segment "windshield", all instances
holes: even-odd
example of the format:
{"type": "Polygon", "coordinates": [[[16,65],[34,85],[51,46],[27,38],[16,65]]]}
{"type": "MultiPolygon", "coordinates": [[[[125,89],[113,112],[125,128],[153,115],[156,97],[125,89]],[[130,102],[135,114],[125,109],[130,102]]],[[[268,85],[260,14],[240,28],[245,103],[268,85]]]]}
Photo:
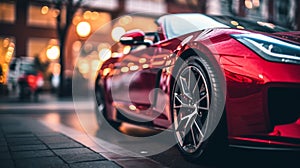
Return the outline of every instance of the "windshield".
{"type": "Polygon", "coordinates": [[[226,16],[212,16],[200,14],[174,14],[168,15],[163,16],[157,20],[158,23],[162,23],[162,25],[165,29],[166,35],[168,39],[174,38],[192,32],[210,28],[233,28],[251,30],[271,33],[278,32],[290,31],[290,30],[274,25],[275,24],[260,21],[254,22],[256,21],[251,21],[245,20],[241,18],[226,16]]]}
{"type": "Polygon", "coordinates": [[[229,28],[228,26],[217,21],[205,15],[199,14],[175,14],[171,15],[168,15],[164,23],[165,23],[165,29],[168,40],[169,39],[180,36],[181,35],[196,31],[205,29],[210,28],[215,28],[219,27],[224,28],[229,28]]]}
{"type": "Polygon", "coordinates": [[[210,16],[214,19],[219,22],[227,25],[231,27],[232,28],[236,28],[250,30],[259,31],[268,33],[285,32],[290,31],[292,30],[275,25],[272,23],[261,21],[250,21],[242,18],[227,16],[210,16]]]}

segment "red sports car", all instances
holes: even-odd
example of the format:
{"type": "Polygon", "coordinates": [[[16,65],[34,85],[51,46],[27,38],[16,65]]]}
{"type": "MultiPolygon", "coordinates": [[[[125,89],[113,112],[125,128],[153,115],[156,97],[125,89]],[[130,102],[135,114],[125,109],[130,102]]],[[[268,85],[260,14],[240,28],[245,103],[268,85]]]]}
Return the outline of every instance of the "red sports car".
{"type": "Polygon", "coordinates": [[[125,122],[174,131],[179,149],[186,158],[193,160],[203,158],[214,150],[220,150],[223,145],[246,148],[300,150],[300,46],[300,32],[293,32],[270,23],[258,21],[250,21],[239,18],[227,16],[211,16],[200,14],[171,14],[162,16],[157,19],[158,28],[157,32],[144,32],[140,30],[133,30],[126,33],[120,38],[120,43],[131,48],[129,52],[116,58],[111,58],[104,62],[98,73],[96,80],[95,90],[98,109],[96,113],[100,121],[102,115],[112,126],[117,127],[121,122],[125,122]]]}

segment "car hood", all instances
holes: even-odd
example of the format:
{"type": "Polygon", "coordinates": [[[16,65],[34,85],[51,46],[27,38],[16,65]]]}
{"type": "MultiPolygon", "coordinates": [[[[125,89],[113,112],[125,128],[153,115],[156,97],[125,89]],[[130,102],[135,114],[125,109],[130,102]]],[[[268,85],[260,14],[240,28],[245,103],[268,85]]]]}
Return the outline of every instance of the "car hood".
{"type": "Polygon", "coordinates": [[[274,36],[284,39],[293,43],[295,43],[300,44],[300,31],[293,31],[291,32],[281,32],[273,33],[274,36]]]}

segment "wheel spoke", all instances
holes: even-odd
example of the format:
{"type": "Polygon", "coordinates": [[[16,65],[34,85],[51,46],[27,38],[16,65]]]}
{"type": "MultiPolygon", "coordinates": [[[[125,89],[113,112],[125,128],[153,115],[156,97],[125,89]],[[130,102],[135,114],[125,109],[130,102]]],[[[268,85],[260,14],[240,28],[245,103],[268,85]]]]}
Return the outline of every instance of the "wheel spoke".
{"type": "MultiPolygon", "coordinates": [[[[204,137],[204,135],[200,127],[197,122],[195,122],[195,125],[199,133],[199,134],[201,137],[199,137],[199,140],[204,137]]],[[[202,125],[202,124],[201,124],[202,125]]],[[[202,126],[201,126],[202,127],[202,126]]]]}
{"type": "Polygon", "coordinates": [[[204,95],[204,96],[200,98],[200,99],[195,102],[195,104],[198,104],[206,98],[207,98],[207,95],[204,95]]]}
{"type": "Polygon", "coordinates": [[[208,111],[209,109],[209,107],[204,107],[198,106],[198,109],[203,110],[204,110],[208,111]]]}
{"type": "Polygon", "coordinates": [[[194,111],[194,112],[183,117],[181,119],[179,122],[177,130],[180,131],[185,131],[186,133],[187,128],[192,127],[190,126],[194,123],[197,116],[197,111],[194,111]]]}
{"type": "Polygon", "coordinates": [[[174,103],[174,107],[175,109],[182,108],[189,108],[194,109],[195,107],[191,105],[184,103],[183,102],[179,96],[182,96],[176,93],[175,94],[175,98],[182,104],[180,105],[176,105],[175,101],[174,103]]]}
{"type": "Polygon", "coordinates": [[[188,70],[188,88],[190,92],[191,84],[191,75],[192,71],[190,66],[188,70]]]}
{"type": "Polygon", "coordinates": [[[193,126],[191,126],[190,128],[192,139],[195,147],[196,146],[197,146],[196,140],[196,136],[193,129],[193,126]]]}
{"type": "Polygon", "coordinates": [[[195,93],[195,89],[196,89],[201,78],[201,76],[199,76],[192,91],[194,93],[195,93]]]}
{"type": "Polygon", "coordinates": [[[190,99],[192,99],[190,91],[188,87],[188,84],[186,78],[182,77],[181,75],[180,78],[180,82],[182,90],[184,95],[188,97],[190,99]]]}

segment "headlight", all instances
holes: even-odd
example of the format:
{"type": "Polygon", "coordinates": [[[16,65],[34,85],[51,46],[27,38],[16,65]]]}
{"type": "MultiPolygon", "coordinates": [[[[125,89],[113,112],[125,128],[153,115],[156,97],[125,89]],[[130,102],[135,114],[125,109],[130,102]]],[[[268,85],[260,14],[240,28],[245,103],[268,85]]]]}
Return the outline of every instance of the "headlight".
{"type": "Polygon", "coordinates": [[[237,34],[231,36],[233,37],[251,49],[259,55],[265,59],[270,61],[279,62],[291,63],[300,64],[300,46],[284,41],[271,37],[259,34],[237,34]]]}

